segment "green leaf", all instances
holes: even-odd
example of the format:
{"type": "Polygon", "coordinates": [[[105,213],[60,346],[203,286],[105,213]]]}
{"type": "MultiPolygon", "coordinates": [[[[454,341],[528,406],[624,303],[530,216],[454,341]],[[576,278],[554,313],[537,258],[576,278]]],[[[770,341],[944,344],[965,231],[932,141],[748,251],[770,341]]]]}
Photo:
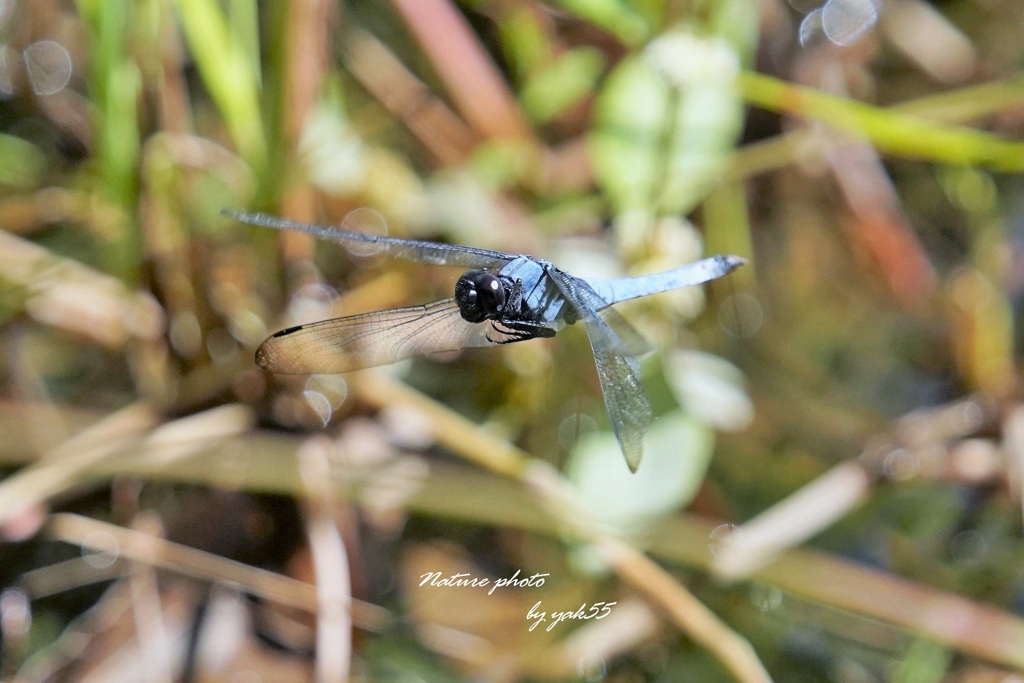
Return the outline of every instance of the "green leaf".
{"type": "Polygon", "coordinates": [[[509,8],[507,15],[497,25],[508,62],[516,76],[521,79],[527,78],[552,62],[554,49],[534,8],[527,6],[509,8]]]}
{"type": "Polygon", "coordinates": [[[753,418],[753,405],[745,390],[742,372],[735,366],[724,359],[707,353],[691,350],[677,350],[665,357],[666,379],[677,401],[689,414],[718,429],[726,431],[737,431],[746,428],[753,418]]]}
{"type": "Polygon", "coordinates": [[[643,42],[652,30],[646,18],[619,0],[557,0],[556,4],[564,9],[610,33],[627,45],[637,45],[643,42]]]}
{"type": "Polygon", "coordinates": [[[20,138],[0,133],[0,183],[19,189],[30,189],[38,186],[46,166],[46,157],[36,146],[20,138]]]}
{"type": "Polygon", "coordinates": [[[588,502],[600,520],[610,527],[625,533],[634,532],[646,526],[654,519],[677,510],[689,502],[703,480],[710,460],[714,440],[712,431],[700,422],[689,418],[680,411],[671,411],[655,420],[645,437],[643,461],[635,474],[629,472],[615,437],[609,432],[594,432],[583,437],[571,453],[566,473],[579,489],[581,497],[588,502]]]}
{"type": "Polygon", "coordinates": [[[549,67],[540,71],[528,80],[524,86],[521,97],[524,108],[533,120],[541,123],[549,121],[580,101],[594,90],[597,81],[604,67],[604,59],[598,50],[591,48],[580,48],[566,52],[549,67]]]}
{"type": "Polygon", "coordinates": [[[259,102],[259,73],[252,60],[252,38],[246,39],[241,37],[255,31],[255,25],[241,25],[240,16],[254,22],[256,15],[255,9],[243,10],[241,0],[231,5],[237,22],[230,27],[219,4],[213,0],[178,0],[179,11],[185,35],[200,74],[210,94],[224,118],[241,153],[259,175],[268,160],[259,102]]]}
{"type": "Polygon", "coordinates": [[[932,641],[924,639],[919,639],[910,647],[905,656],[894,668],[891,679],[896,683],[938,683],[943,680],[950,669],[952,655],[942,646],[932,641]]]}
{"type": "Polygon", "coordinates": [[[724,40],[699,38],[679,30],[653,41],[643,55],[625,59],[612,73],[600,94],[596,105],[596,125],[589,144],[596,177],[618,213],[639,210],[660,214],[687,213],[700,202],[719,177],[741,132],[743,110],[734,81],[737,66],[736,55],[724,40]]]}

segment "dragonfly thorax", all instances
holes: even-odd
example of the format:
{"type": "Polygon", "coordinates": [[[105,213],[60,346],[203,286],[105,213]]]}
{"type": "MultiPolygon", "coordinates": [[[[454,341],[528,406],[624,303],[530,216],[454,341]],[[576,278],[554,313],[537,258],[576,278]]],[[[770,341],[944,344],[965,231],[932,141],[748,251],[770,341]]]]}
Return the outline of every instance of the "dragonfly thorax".
{"type": "Polygon", "coordinates": [[[488,319],[496,320],[501,317],[505,304],[506,298],[505,289],[500,278],[489,272],[477,270],[464,273],[457,282],[455,288],[455,298],[459,306],[461,315],[467,322],[478,323],[488,319]]]}

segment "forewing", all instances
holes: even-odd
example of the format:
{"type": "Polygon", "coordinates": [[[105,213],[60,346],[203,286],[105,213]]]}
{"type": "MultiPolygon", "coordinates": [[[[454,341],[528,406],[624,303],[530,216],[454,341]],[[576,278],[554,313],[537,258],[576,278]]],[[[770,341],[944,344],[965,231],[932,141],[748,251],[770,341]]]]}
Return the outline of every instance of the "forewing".
{"type": "Polygon", "coordinates": [[[488,336],[498,342],[508,338],[491,327],[489,323],[471,324],[462,318],[456,300],[449,298],[424,305],[399,308],[327,320],[285,329],[266,339],[256,352],[256,361],[259,366],[272,372],[286,374],[323,373],[338,373],[387,364],[407,358],[492,344],[488,336]]]}
{"type": "Polygon", "coordinates": [[[382,253],[398,259],[435,265],[446,265],[485,269],[497,269],[517,257],[506,253],[472,247],[398,238],[344,230],[335,226],[302,223],[265,214],[223,209],[222,214],[247,224],[281,230],[303,232],[322,239],[333,241],[345,246],[372,244],[382,253]]]}
{"type": "Polygon", "coordinates": [[[652,410],[641,383],[638,360],[629,349],[641,345],[646,348],[646,343],[631,325],[611,309],[606,308],[601,313],[616,322],[614,328],[596,312],[597,304],[601,300],[584,281],[554,269],[550,274],[559,289],[576,311],[586,328],[594,356],[597,371],[610,420],[630,470],[635,472],[641,462],[643,437],[652,419],[652,410]],[[631,338],[623,339],[618,330],[627,330],[631,338]]]}

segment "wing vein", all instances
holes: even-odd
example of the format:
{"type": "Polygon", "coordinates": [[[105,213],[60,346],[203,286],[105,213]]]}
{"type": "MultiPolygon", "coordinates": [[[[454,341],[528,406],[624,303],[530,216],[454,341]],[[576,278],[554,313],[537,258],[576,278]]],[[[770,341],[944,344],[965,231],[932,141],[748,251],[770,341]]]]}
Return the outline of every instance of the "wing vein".
{"type": "MultiPolygon", "coordinates": [[[[643,437],[652,419],[652,410],[641,383],[638,362],[629,349],[636,346],[636,341],[631,339],[623,340],[614,328],[597,313],[603,301],[586,282],[554,268],[548,272],[558,288],[573,307],[587,330],[606,407],[613,429],[630,469],[635,472],[641,462],[643,437]]],[[[620,316],[616,319],[616,326],[625,325],[622,329],[642,340],[638,333],[620,316]]],[[[603,314],[613,313],[609,308],[603,314]]]]}
{"type": "Polygon", "coordinates": [[[497,269],[517,257],[503,252],[473,247],[392,237],[345,230],[329,225],[301,223],[261,213],[253,213],[223,208],[223,214],[246,224],[285,231],[301,232],[338,243],[346,247],[356,244],[373,244],[383,253],[399,259],[434,265],[446,265],[488,269],[497,269]]]}
{"type": "Polygon", "coordinates": [[[291,374],[344,372],[391,363],[404,358],[490,345],[484,325],[470,323],[462,319],[457,303],[450,298],[424,305],[399,308],[332,319],[291,328],[267,339],[257,351],[256,360],[261,367],[277,373],[291,374]]]}

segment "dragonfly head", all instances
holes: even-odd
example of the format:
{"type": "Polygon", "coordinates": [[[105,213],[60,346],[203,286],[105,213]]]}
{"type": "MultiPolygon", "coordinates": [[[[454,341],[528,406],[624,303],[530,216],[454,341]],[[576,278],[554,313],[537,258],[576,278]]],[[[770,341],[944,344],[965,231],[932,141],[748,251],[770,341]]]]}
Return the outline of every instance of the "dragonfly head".
{"type": "Polygon", "coordinates": [[[468,271],[461,276],[455,285],[455,298],[459,305],[462,317],[467,321],[473,323],[481,322],[487,319],[499,319],[505,306],[505,289],[500,278],[491,273],[484,271],[468,271]]]}

